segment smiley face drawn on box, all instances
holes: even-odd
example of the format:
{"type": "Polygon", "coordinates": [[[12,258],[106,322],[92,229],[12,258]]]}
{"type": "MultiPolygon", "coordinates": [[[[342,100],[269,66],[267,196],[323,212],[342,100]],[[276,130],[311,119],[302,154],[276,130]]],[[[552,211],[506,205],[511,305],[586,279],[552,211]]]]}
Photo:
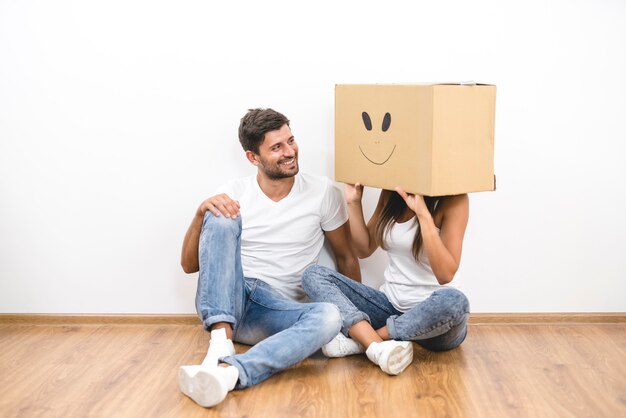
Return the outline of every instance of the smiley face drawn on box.
{"type": "Polygon", "coordinates": [[[408,192],[432,196],[464,193],[478,191],[494,190],[493,156],[495,105],[495,85],[474,85],[418,83],[375,85],[338,84],[335,88],[335,180],[392,190],[398,185],[408,192]]]}
{"type": "MultiPolygon", "coordinates": [[[[358,147],[363,157],[373,164],[380,165],[387,163],[392,156],[396,149],[397,145],[394,141],[390,141],[386,137],[386,133],[390,128],[392,119],[390,112],[385,112],[380,128],[380,132],[374,132],[380,136],[380,139],[374,139],[373,144],[369,141],[364,141],[358,145],[358,147]],[[381,157],[382,154],[383,159],[376,159],[376,157],[381,157]]],[[[370,115],[365,110],[362,114],[363,123],[366,130],[371,131],[374,129],[370,115]]]]}
{"type": "Polygon", "coordinates": [[[335,115],[335,177],[339,181],[391,188],[396,185],[404,185],[397,175],[414,170],[416,160],[408,157],[416,154],[418,145],[414,140],[418,122],[414,108],[411,104],[413,95],[410,91],[394,86],[368,85],[336,85],[335,115]]]}

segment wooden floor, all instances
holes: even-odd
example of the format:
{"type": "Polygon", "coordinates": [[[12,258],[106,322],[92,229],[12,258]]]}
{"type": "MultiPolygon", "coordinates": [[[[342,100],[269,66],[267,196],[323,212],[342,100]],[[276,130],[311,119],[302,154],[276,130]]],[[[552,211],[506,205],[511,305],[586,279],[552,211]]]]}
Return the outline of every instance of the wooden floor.
{"type": "MultiPolygon", "coordinates": [[[[393,378],[384,374],[363,356],[329,360],[320,353],[254,387],[230,393],[224,402],[212,409],[201,408],[178,391],[176,375],[179,365],[199,363],[205,355],[208,336],[199,325],[179,324],[54,324],[0,323],[0,417],[304,417],[457,417],[626,417],[626,323],[607,323],[505,324],[488,322],[483,324],[471,324],[467,340],[460,348],[447,353],[430,353],[415,344],[414,363],[402,374],[393,378]]],[[[237,346],[242,351],[248,347],[237,346]]]]}

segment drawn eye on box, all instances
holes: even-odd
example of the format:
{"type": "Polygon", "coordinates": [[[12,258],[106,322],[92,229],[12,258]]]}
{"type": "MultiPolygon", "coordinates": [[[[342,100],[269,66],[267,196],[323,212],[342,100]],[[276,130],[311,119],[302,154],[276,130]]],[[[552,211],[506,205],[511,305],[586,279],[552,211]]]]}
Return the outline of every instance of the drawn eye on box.
{"type": "MultiPolygon", "coordinates": [[[[373,136],[367,134],[364,139],[358,147],[362,155],[371,163],[377,165],[384,165],[391,157],[395,151],[397,145],[393,141],[393,133],[387,133],[391,126],[391,114],[386,112],[382,120],[380,132],[374,130],[373,136]],[[373,155],[379,156],[377,158],[371,157],[373,155]]],[[[371,133],[373,130],[373,126],[371,116],[364,110],[361,115],[365,129],[371,133]]]]}

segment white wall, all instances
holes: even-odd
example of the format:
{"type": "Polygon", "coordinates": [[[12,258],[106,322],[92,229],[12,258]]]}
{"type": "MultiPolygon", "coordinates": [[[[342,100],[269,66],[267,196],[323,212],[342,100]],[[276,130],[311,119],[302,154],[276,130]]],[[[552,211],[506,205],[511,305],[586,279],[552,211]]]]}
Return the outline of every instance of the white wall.
{"type": "MultiPolygon", "coordinates": [[[[333,97],[335,83],[475,80],[497,85],[496,156],[497,192],[471,195],[471,215],[459,281],[470,298],[474,312],[626,311],[625,203],[626,75],[626,2],[619,0],[439,1],[234,2],[126,0],[122,1],[0,1],[0,313],[194,313],[195,275],[186,276],[178,266],[181,241],[197,205],[225,180],[253,173],[237,141],[238,121],[249,107],[273,107],[289,116],[301,150],[301,170],[333,176],[333,97]]],[[[366,283],[379,283],[386,256],[379,254],[362,264],[366,283]]],[[[370,211],[377,194],[371,190],[366,197],[370,211]]]]}

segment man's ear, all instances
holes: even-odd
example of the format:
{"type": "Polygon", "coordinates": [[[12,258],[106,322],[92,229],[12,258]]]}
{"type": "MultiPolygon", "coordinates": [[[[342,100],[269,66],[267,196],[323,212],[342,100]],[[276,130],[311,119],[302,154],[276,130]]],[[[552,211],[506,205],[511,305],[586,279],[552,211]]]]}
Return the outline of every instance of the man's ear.
{"type": "Polygon", "coordinates": [[[259,160],[259,156],[253,152],[249,150],[245,151],[247,159],[251,162],[250,163],[254,165],[254,166],[258,166],[259,163],[258,158],[259,160]]]}

